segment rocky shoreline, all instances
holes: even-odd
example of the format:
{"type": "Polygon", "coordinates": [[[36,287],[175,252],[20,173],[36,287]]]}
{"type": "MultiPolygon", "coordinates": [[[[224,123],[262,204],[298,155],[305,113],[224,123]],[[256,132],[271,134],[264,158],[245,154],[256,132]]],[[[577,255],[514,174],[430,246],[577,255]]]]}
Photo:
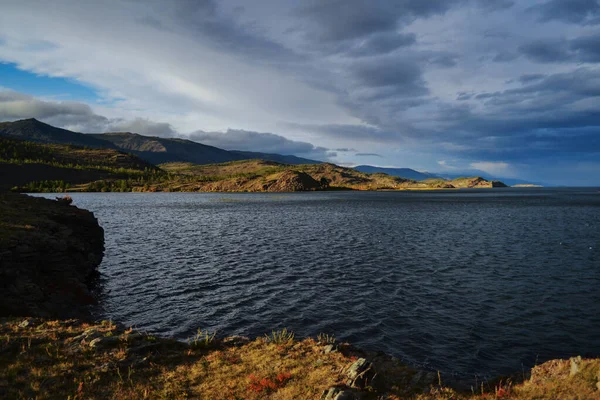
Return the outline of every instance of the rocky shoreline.
{"type": "Polygon", "coordinates": [[[68,205],[68,203],[10,193],[0,193],[0,293],[0,316],[30,316],[52,318],[90,318],[88,306],[95,303],[96,299],[92,293],[92,284],[103,256],[104,248],[104,232],[91,212],[68,205]]]}
{"type": "Polygon", "coordinates": [[[325,335],[296,341],[291,332],[281,331],[253,340],[242,337],[217,338],[209,333],[200,331],[186,343],[154,336],[107,321],[91,322],[89,305],[94,303],[93,282],[104,251],[104,232],[91,212],[71,206],[66,202],[0,192],[0,346],[0,399],[97,398],[314,399],[335,400],[372,399],[552,399],[559,398],[600,399],[600,359],[552,360],[533,368],[529,374],[463,387],[434,371],[422,371],[411,368],[389,355],[364,351],[325,335]]]}

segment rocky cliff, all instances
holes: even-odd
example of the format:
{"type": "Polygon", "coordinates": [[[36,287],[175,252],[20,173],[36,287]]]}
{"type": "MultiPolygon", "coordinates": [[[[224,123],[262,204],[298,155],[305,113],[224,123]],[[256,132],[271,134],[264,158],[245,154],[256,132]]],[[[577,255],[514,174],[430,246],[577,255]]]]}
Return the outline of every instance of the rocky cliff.
{"type": "Polygon", "coordinates": [[[92,281],[97,275],[97,268],[102,259],[104,248],[104,232],[91,212],[79,209],[64,202],[9,193],[0,193],[0,294],[0,316],[31,316],[65,318],[72,317],[85,318],[89,317],[87,307],[95,302],[91,289],[92,281]]]}

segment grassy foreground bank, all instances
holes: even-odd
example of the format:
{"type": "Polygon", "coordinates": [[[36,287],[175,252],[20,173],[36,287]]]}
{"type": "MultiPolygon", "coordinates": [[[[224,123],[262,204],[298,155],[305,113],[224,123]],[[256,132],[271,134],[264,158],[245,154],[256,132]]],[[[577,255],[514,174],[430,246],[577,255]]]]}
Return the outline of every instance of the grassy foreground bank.
{"type": "Polygon", "coordinates": [[[369,358],[369,368],[362,371],[355,366],[368,355],[346,344],[337,344],[330,338],[295,340],[290,333],[281,332],[251,341],[242,337],[221,339],[202,333],[185,343],[153,336],[117,326],[107,321],[95,325],[73,320],[49,320],[30,318],[0,319],[0,398],[5,399],[186,399],[409,399],[599,399],[600,360],[553,360],[533,368],[530,379],[518,385],[508,381],[484,384],[464,394],[444,387],[444,382],[436,376],[430,377],[402,365],[391,357],[380,355],[369,358]]]}

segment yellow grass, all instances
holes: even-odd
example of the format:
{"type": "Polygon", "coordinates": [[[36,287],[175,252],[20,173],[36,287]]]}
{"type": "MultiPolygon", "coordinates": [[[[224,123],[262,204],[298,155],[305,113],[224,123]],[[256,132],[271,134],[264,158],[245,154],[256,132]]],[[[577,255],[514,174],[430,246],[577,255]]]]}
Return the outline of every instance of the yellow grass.
{"type": "MultiPolygon", "coordinates": [[[[266,399],[320,399],[324,390],[344,384],[347,370],[362,353],[346,344],[336,344],[341,351],[325,353],[324,346],[335,342],[333,338],[274,341],[272,335],[251,341],[242,338],[214,339],[205,346],[196,346],[168,339],[158,338],[129,329],[125,330],[108,321],[91,325],[74,320],[54,321],[21,318],[0,320],[0,399],[266,399]]],[[[379,377],[376,384],[361,391],[365,399],[599,399],[600,359],[583,360],[576,375],[570,377],[570,361],[554,360],[533,369],[531,379],[521,384],[501,383],[476,389],[473,393],[460,393],[442,386],[441,377],[428,384],[416,384],[412,382],[416,372],[389,357],[374,357],[373,362],[379,377]]]]}

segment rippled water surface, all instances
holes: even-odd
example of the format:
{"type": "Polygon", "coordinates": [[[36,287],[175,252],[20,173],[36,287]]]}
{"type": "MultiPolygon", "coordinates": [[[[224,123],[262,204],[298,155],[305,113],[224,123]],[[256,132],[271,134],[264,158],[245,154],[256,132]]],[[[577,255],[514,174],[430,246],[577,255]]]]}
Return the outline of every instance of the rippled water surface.
{"type": "Polygon", "coordinates": [[[600,356],[600,189],[504,189],[498,190],[434,192],[352,192],[281,194],[205,194],[183,193],[135,194],[74,194],[75,204],[93,211],[106,231],[106,253],[101,269],[104,279],[104,295],[98,315],[159,334],[187,338],[200,327],[226,335],[240,334],[254,336],[285,327],[304,337],[326,332],[366,348],[391,353],[410,363],[464,376],[509,374],[550,358],[580,354],[600,356]]]}

